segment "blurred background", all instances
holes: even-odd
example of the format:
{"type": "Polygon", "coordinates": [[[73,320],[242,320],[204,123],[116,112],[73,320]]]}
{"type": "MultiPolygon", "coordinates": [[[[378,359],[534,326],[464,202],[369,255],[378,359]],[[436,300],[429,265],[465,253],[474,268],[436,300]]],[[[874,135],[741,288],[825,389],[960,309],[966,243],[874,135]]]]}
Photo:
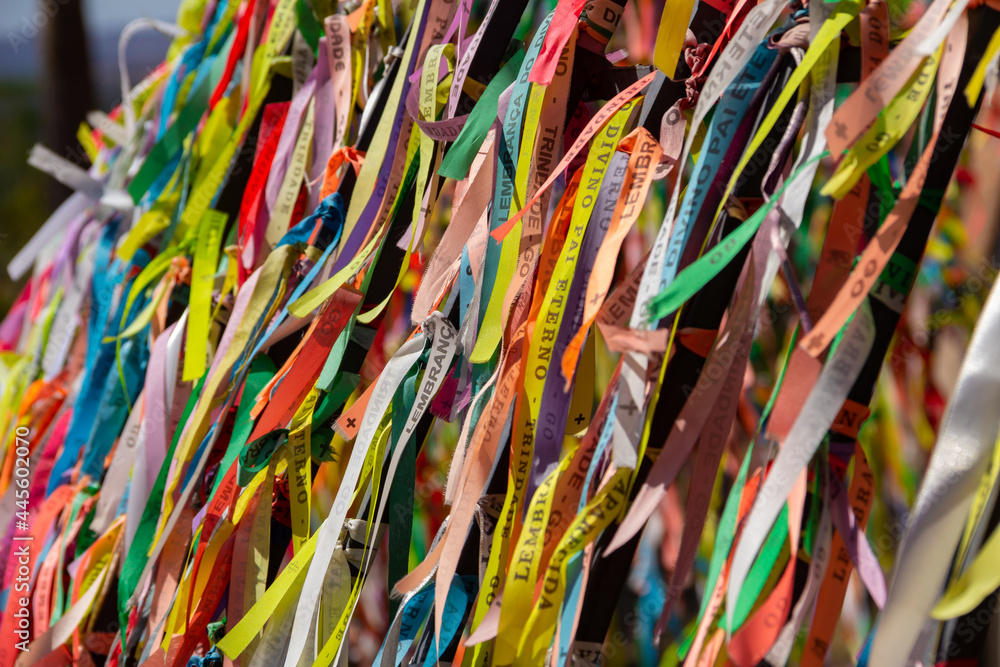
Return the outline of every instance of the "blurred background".
{"type": "MultiPolygon", "coordinates": [[[[75,135],[88,110],[113,108],[120,98],[118,39],[124,27],[134,18],[149,17],[174,22],[177,3],[163,0],[3,0],[3,10],[0,14],[0,132],[0,250],[0,314],[7,311],[25,282],[13,283],[6,274],[6,265],[69,193],[66,188],[26,164],[31,145],[39,142],[83,167],[90,165],[75,135]]],[[[126,60],[132,82],[136,82],[163,60],[169,41],[157,32],[143,31],[129,42],[126,60]]]]}

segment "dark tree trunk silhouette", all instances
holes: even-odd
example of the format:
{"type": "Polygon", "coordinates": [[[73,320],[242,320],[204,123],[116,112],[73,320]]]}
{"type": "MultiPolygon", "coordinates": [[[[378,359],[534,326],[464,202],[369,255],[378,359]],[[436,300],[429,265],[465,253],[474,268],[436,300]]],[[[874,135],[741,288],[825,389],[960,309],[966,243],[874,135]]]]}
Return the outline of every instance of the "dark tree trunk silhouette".
{"type": "MultiPolygon", "coordinates": [[[[82,10],[83,0],[38,0],[37,7],[49,18],[42,30],[43,68],[42,92],[43,96],[43,142],[57,153],[82,166],[87,166],[88,160],[76,137],[79,124],[93,107],[93,87],[88,44],[82,10]]],[[[50,178],[47,194],[51,204],[58,205],[69,193],[68,189],[50,178]]]]}

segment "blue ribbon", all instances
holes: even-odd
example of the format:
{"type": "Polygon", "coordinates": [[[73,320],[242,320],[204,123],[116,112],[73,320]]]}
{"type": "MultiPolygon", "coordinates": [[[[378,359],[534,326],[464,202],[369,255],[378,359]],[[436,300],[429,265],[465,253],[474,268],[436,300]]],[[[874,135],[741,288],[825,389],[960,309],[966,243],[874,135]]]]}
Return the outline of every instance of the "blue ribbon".
{"type": "Polygon", "coordinates": [[[320,202],[314,212],[289,229],[279,242],[278,247],[296,243],[307,244],[315,228],[317,221],[321,221],[323,226],[316,240],[316,247],[324,250],[338,244],[343,230],[345,216],[343,199],[340,194],[335,192],[329,195],[320,202]]]}

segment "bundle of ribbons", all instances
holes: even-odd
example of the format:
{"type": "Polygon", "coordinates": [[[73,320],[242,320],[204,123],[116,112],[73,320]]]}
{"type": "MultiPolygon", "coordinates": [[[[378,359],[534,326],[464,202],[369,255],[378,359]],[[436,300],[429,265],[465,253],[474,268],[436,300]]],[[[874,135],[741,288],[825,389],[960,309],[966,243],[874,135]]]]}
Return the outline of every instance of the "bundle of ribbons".
{"type": "Polygon", "coordinates": [[[0,612],[0,666],[549,665],[995,665],[1000,511],[1000,297],[988,295],[996,260],[985,261],[997,227],[995,111],[1000,12],[991,2],[859,0],[632,0],[182,0],[175,24],[139,18],[121,36],[121,99],[113,111],[90,113],[77,135],[92,164],[82,167],[39,145],[28,161],[74,190],[7,267],[26,286],[0,325],[0,612]],[[149,29],[173,38],[164,62],[135,83],[124,60],[129,40],[149,29]]]}

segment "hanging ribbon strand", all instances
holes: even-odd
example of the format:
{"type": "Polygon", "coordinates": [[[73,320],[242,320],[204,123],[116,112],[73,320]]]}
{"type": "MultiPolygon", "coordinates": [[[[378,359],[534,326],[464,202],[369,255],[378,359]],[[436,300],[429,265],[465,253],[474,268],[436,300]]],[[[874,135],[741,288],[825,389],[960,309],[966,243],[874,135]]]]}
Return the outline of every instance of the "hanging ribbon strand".
{"type": "Polygon", "coordinates": [[[137,19],[120,38],[121,104],[88,114],[78,135],[93,164],[87,171],[39,145],[27,161],[74,191],[6,267],[11,280],[26,282],[0,324],[0,667],[65,664],[150,667],[450,664],[484,666],[840,664],[885,666],[995,664],[989,631],[1000,585],[999,297],[993,293],[1000,201],[991,191],[1000,157],[996,118],[1000,9],[992,2],[866,2],[549,0],[472,1],[180,0],[176,25],[137,19]],[[137,83],[128,78],[125,44],[145,27],[173,38],[166,60],[137,83]]]}

